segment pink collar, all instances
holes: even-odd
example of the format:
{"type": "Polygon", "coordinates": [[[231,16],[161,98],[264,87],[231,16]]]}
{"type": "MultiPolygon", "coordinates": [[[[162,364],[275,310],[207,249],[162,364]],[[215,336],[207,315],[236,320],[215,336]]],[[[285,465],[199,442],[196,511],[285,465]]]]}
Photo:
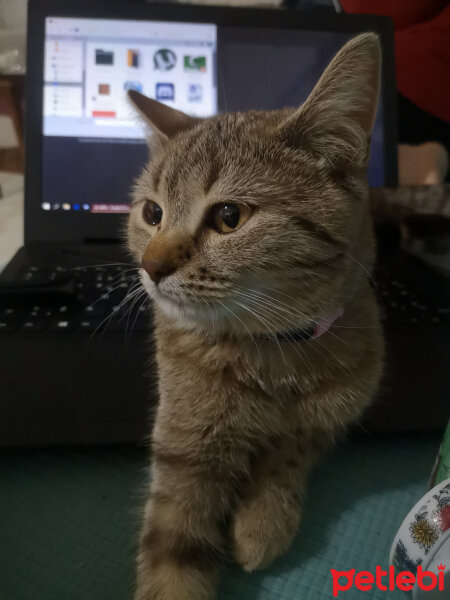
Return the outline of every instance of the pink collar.
{"type": "Polygon", "coordinates": [[[263,337],[268,340],[276,338],[279,341],[309,341],[307,340],[318,338],[328,331],[335,321],[344,315],[344,308],[340,307],[328,316],[305,329],[296,329],[278,332],[274,335],[264,334],[263,337]]]}
{"type": "Polygon", "coordinates": [[[330,315],[324,319],[316,323],[312,337],[313,338],[317,338],[327,332],[335,321],[339,318],[343,316],[344,312],[344,308],[340,307],[330,315]]]}

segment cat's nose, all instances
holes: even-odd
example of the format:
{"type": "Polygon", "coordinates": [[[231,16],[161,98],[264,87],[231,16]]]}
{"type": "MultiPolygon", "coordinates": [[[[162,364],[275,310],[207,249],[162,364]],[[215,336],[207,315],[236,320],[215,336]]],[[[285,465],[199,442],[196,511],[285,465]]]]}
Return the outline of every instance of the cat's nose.
{"type": "Polygon", "coordinates": [[[143,259],[141,264],[142,268],[146,271],[154,283],[157,285],[163,277],[168,276],[176,270],[176,265],[173,261],[165,259],[159,260],[147,260],[143,259]]]}

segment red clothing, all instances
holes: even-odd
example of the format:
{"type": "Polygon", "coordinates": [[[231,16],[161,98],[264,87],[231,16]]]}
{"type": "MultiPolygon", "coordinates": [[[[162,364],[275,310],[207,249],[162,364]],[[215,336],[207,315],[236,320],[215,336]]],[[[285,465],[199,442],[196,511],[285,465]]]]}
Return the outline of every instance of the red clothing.
{"type": "Polygon", "coordinates": [[[396,69],[398,90],[421,109],[444,121],[450,122],[450,6],[448,0],[340,0],[344,11],[351,13],[385,15],[389,16],[393,19],[395,27],[396,69]]]}

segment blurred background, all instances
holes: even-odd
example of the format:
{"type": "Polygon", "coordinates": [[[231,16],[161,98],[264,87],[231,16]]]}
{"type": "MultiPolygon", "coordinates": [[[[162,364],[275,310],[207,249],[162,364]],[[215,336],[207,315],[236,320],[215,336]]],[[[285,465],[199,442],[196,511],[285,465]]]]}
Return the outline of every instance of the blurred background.
{"type": "MultiPolygon", "coordinates": [[[[147,478],[149,409],[156,401],[155,386],[143,378],[143,364],[148,362],[150,320],[145,305],[131,306],[133,337],[130,344],[129,321],[116,309],[133,288],[133,266],[115,238],[120,216],[126,218],[129,183],[148,156],[142,129],[125,117],[120,137],[109,102],[119,89],[123,109],[126,89],[138,89],[142,82],[130,77],[145,43],[141,39],[128,49],[130,63],[113,95],[114,77],[92,81],[96,91],[88,100],[104,104],[80,125],[94,127],[84,139],[69,118],[55,121],[45,113],[38,124],[26,121],[30,108],[25,102],[27,0],[0,0],[0,532],[0,600],[124,600],[131,597],[138,520],[135,516],[147,478]],[[54,135],[43,135],[36,155],[28,152],[26,234],[24,238],[24,179],[27,129],[35,134],[47,118],[54,135]]],[[[450,115],[450,5],[446,0],[206,0],[186,3],[245,7],[301,11],[320,20],[339,14],[388,16],[394,31],[387,60],[395,77],[389,106],[383,105],[373,142],[380,161],[384,158],[382,144],[394,139],[389,185],[377,169],[369,192],[378,241],[378,260],[373,282],[382,311],[388,351],[380,399],[350,438],[314,475],[305,510],[304,525],[290,552],[269,571],[247,576],[231,566],[219,591],[219,600],[330,599],[329,569],[373,570],[376,564],[387,565],[389,548],[402,519],[429,488],[450,478],[450,425],[442,442],[450,411],[450,193],[449,181],[450,115]],[[380,124],[388,115],[393,128],[388,136],[380,124]]],[[[221,64],[224,81],[235,81],[236,89],[223,89],[223,96],[237,105],[269,100],[283,103],[285,89],[293,103],[306,78],[311,87],[324,65],[354,30],[331,30],[330,45],[320,44],[318,31],[304,32],[306,64],[278,63],[272,48],[249,28],[248,40],[229,32],[221,64]],[[268,63],[275,79],[297,72],[297,85],[275,88],[264,79],[268,63]],[[254,64],[249,57],[261,49],[259,78],[255,73],[252,91],[244,87],[254,64]],[[246,43],[252,38],[252,50],[247,52],[246,43]]],[[[105,65],[113,65],[113,53],[99,46],[90,65],[103,77],[105,65]]],[[[144,0],[111,1],[111,18],[116,6],[146,5],[144,0]]],[[[164,80],[161,92],[171,104],[174,86],[164,80]]],[[[197,85],[188,87],[192,102],[197,102],[203,89],[197,85]]],[[[441,507],[448,520],[450,500],[443,491],[441,507]]],[[[170,64],[170,52],[161,48],[158,60],[170,64]]],[[[294,37],[274,29],[269,30],[283,42],[294,37]]],[[[347,600],[360,600],[359,590],[348,590],[347,600]]],[[[49,43],[58,44],[57,29],[50,29],[49,43]]],[[[365,598],[384,600],[384,594],[365,592],[365,598]]],[[[59,84],[56,76],[46,86],[51,93],[59,84]]],[[[202,61],[187,67],[202,70],[207,52],[202,61]]],[[[34,82],[35,99],[44,82],[34,82]]],[[[97,34],[103,45],[110,31],[97,34]]],[[[393,592],[388,598],[400,600],[402,593],[393,592]]],[[[64,43],[71,40],[66,30],[61,36],[64,43]]],[[[298,49],[293,42],[284,56],[298,49]]],[[[450,533],[450,521],[441,521],[450,533]]]]}

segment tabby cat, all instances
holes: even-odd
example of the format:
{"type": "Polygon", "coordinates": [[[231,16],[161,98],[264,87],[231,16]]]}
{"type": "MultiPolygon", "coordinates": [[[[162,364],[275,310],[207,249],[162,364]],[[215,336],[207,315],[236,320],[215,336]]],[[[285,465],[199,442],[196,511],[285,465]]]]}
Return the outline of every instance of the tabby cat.
{"type": "Polygon", "coordinates": [[[225,114],[202,120],[191,117],[132,91],[129,97],[154,132],[150,137],[151,159],[136,183],[128,228],[128,247],[141,267],[141,282],[153,301],[160,401],[153,430],[151,481],[140,541],[136,600],[204,600],[213,598],[219,565],[231,555],[247,572],[267,566],[289,547],[300,523],[306,481],[312,466],[369,404],[381,375],[383,347],[377,307],[368,277],[374,260],[374,241],[368,206],[366,175],[370,136],[376,112],[380,83],[380,46],[375,34],[363,34],[348,42],[331,62],[305,103],[297,109],[225,114]]]}

